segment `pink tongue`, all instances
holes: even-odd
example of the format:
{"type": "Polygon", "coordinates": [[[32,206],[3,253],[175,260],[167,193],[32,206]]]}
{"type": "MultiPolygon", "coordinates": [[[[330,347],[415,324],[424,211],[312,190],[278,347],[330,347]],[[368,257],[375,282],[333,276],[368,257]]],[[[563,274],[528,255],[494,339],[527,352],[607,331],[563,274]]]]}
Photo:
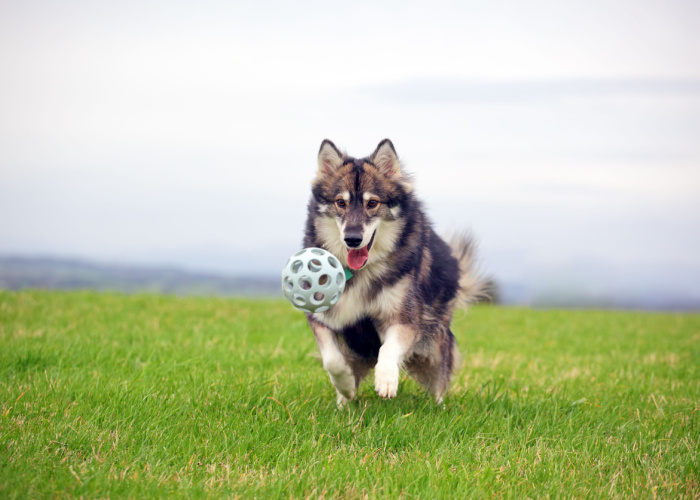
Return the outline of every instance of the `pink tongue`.
{"type": "Polygon", "coordinates": [[[354,249],[349,251],[347,257],[348,264],[350,268],[354,270],[358,270],[364,265],[368,258],[368,250],[366,245],[365,247],[355,250],[354,249]]]}

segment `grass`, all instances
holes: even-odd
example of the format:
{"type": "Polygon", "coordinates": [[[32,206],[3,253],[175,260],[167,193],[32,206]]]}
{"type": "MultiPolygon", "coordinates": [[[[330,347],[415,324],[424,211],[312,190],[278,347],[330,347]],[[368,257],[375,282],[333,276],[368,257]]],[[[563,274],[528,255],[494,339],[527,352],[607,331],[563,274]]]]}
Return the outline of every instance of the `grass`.
{"type": "Polygon", "coordinates": [[[396,400],[381,401],[366,382],[357,399],[341,412],[334,407],[335,394],[315,354],[315,343],[302,315],[285,302],[33,291],[17,293],[0,292],[0,497],[160,497],[174,495],[193,497],[401,497],[405,498],[506,497],[700,497],[700,315],[585,311],[544,311],[484,306],[456,316],[453,326],[465,361],[443,406],[435,406],[414,382],[403,377],[396,400]]]}

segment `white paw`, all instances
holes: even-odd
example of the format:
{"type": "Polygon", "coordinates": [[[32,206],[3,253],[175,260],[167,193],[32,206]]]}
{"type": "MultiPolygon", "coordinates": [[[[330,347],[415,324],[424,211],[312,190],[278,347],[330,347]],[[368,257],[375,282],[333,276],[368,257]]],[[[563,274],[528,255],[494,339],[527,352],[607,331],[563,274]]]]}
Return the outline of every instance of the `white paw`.
{"type": "Polygon", "coordinates": [[[375,368],[375,389],[378,395],[383,398],[392,398],[396,396],[399,382],[399,370],[398,365],[381,364],[377,364],[375,368]]]}
{"type": "Polygon", "coordinates": [[[343,396],[346,400],[350,400],[354,398],[356,390],[356,383],[355,378],[350,367],[342,358],[339,357],[331,360],[324,361],[324,367],[327,371],[330,379],[338,394],[343,396]]]}
{"type": "Polygon", "coordinates": [[[355,394],[355,379],[350,369],[349,371],[338,374],[329,374],[330,379],[339,394],[341,394],[348,399],[353,399],[355,394]]]}
{"type": "Polygon", "coordinates": [[[337,398],[336,402],[338,409],[343,409],[352,398],[348,398],[339,392],[337,392],[337,398]]]}

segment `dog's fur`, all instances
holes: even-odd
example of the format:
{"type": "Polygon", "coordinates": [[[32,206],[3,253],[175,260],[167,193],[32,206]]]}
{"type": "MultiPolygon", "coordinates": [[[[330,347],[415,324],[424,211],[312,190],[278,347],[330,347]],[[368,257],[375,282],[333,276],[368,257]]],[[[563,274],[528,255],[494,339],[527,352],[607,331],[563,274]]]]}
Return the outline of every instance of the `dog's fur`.
{"type": "Polygon", "coordinates": [[[367,258],[347,284],[344,292],[337,304],[325,312],[306,315],[321,352],[323,363],[338,394],[338,404],[343,405],[354,397],[359,384],[371,369],[375,368],[375,389],[382,398],[396,397],[399,380],[399,369],[403,368],[440,402],[456,367],[458,354],[450,323],[455,308],[473,301],[485,292],[484,283],[473,271],[473,241],[465,236],[454,238],[448,245],[435,233],[420,204],[413,195],[412,184],[404,172],[391,142],[385,138],[368,158],[355,159],[343,153],[329,140],[323,141],[318,156],[318,171],[313,183],[303,246],[324,248],[336,256],[345,268],[356,267],[367,258]],[[348,258],[352,251],[360,257],[348,258]]]}

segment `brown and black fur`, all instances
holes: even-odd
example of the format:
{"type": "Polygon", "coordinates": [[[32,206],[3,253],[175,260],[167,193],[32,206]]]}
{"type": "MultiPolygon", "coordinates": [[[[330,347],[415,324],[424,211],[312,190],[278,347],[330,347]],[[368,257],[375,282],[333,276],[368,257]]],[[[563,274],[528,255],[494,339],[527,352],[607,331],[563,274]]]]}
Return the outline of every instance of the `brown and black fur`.
{"type": "Polygon", "coordinates": [[[338,303],[326,312],[307,315],[322,354],[324,364],[337,391],[339,404],[343,404],[354,397],[358,385],[371,369],[375,368],[375,388],[381,397],[395,397],[399,371],[402,367],[441,402],[458,361],[458,353],[450,325],[455,307],[468,303],[484,292],[482,282],[472,269],[474,245],[469,237],[456,237],[449,245],[436,234],[413,192],[411,180],[404,173],[392,143],[386,138],[369,157],[357,159],[343,154],[328,140],[324,141],[319,152],[319,170],[313,182],[303,246],[324,248],[332,253],[348,268],[347,253],[360,238],[369,251],[369,258],[362,268],[355,271],[338,303]],[[376,208],[367,198],[377,201],[376,208]]]}

